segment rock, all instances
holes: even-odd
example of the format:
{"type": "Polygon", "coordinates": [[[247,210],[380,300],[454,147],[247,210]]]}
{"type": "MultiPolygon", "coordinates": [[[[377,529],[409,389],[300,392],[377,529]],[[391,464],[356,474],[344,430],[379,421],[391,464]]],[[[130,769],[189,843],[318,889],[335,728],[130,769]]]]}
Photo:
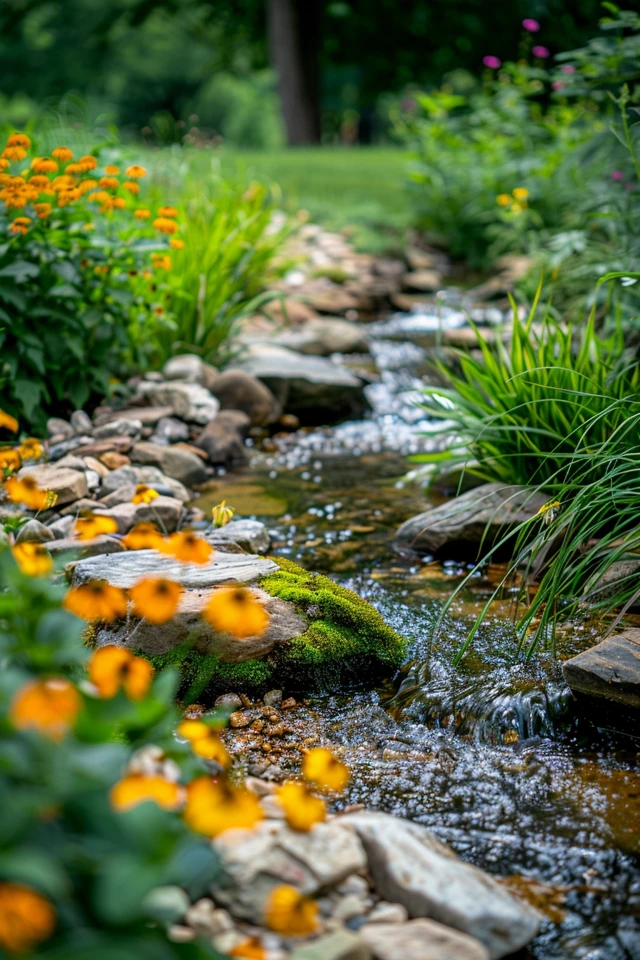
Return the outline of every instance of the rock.
{"type": "Polygon", "coordinates": [[[173,417],[163,417],[156,424],[154,433],[152,437],[152,442],[169,444],[181,441],[187,441],[189,438],[189,429],[186,423],[173,417]]]}
{"type": "Polygon", "coordinates": [[[238,544],[241,548],[249,553],[264,554],[268,552],[271,546],[271,540],[266,527],[261,521],[243,519],[229,521],[224,527],[214,528],[206,535],[206,539],[214,545],[222,545],[232,542],[238,544]]]}
{"type": "Polygon", "coordinates": [[[397,531],[396,542],[397,547],[433,554],[442,552],[462,558],[477,559],[481,544],[485,551],[516,529],[519,525],[535,516],[549,498],[544,494],[523,486],[511,486],[495,482],[477,487],[448,502],[432,508],[406,521],[397,531]]]}
{"type": "Polygon", "coordinates": [[[47,525],[49,530],[53,533],[56,539],[63,539],[68,536],[76,518],[72,515],[66,515],[68,516],[63,516],[47,525]]]}
{"type": "Polygon", "coordinates": [[[79,500],[75,501],[60,509],[60,513],[62,517],[72,516],[74,519],[79,515],[86,512],[92,513],[97,505],[96,501],[87,497],[79,500]]]}
{"type": "Polygon", "coordinates": [[[333,911],[333,918],[347,924],[351,920],[365,915],[371,903],[370,899],[357,894],[347,894],[338,901],[333,911]]]}
{"type": "Polygon", "coordinates": [[[71,439],[74,435],[74,430],[72,426],[69,422],[59,418],[50,418],[47,422],[47,434],[49,438],[55,437],[57,436],[66,439],[71,439]]]}
{"type": "Polygon", "coordinates": [[[24,525],[19,528],[16,538],[16,544],[28,542],[39,543],[45,543],[55,539],[55,532],[36,519],[30,519],[24,525]]]}
{"type": "Polygon", "coordinates": [[[247,459],[247,454],[242,435],[238,428],[238,417],[243,415],[246,419],[245,429],[251,422],[248,416],[238,411],[228,411],[222,410],[215,419],[208,424],[198,438],[196,445],[204,451],[210,463],[229,467],[245,463],[247,459]]]}
{"type": "Polygon", "coordinates": [[[33,477],[39,488],[50,490],[57,495],[56,503],[58,507],[85,497],[88,492],[87,480],[83,472],[67,468],[59,468],[55,465],[47,463],[33,466],[23,467],[18,474],[19,479],[27,475],[33,477]]]}
{"type": "Polygon", "coordinates": [[[250,418],[252,426],[261,426],[266,425],[276,420],[281,412],[275,398],[267,386],[254,376],[244,370],[231,368],[218,375],[211,387],[212,392],[219,402],[221,410],[236,410],[244,413],[250,418]]]}
{"type": "Polygon", "coordinates": [[[195,930],[198,936],[207,937],[212,937],[233,929],[234,927],[233,921],[227,911],[216,907],[215,903],[210,898],[202,898],[187,908],[185,919],[188,926],[195,930]]]}
{"type": "Polygon", "coordinates": [[[361,325],[340,318],[328,317],[319,317],[297,329],[284,331],[271,340],[276,344],[308,355],[329,356],[334,353],[368,353],[368,343],[366,335],[361,325]]]}
{"type": "Polygon", "coordinates": [[[346,368],[321,357],[305,356],[286,349],[268,344],[255,344],[250,349],[249,355],[242,365],[245,370],[265,383],[273,393],[283,409],[298,416],[303,423],[314,424],[361,416],[368,406],[364,391],[364,382],[346,368]]]}
{"type": "Polygon", "coordinates": [[[75,551],[80,558],[111,555],[124,552],[125,548],[120,539],[104,534],[88,540],[79,540],[72,537],[53,540],[45,545],[51,554],[55,556],[68,551],[75,551]]]}
{"type": "Polygon", "coordinates": [[[142,406],[138,407],[123,408],[119,410],[110,410],[95,416],[95,426],[101,426],[114,420],[123,419],[132,419],[139,420],[144,427],[152,426],[164,417],[171,416],[173,412],[172,408],[168,406],[142,406]]]}
{"type": "Polygon", "coordinates": [[[129,465],[124,465],[114,469],[103,479],[101,487],[103,494],[110,493],[124,486],[135,486],[139,482],[137,469],[129,465]]]}
{"type": "Polygon", "coordinates": [[[289,325],[294,326],[313,319],[317,316],[316,312],[309,306],[302,301],[289,298],[276,299],[265,305],[264,312],[274,319],[279,321],[283,321],[289,325]]]}
{"type": "Polygon", "coordinates": [[[140,436],[142,429],[142,423],[139,419],[122,418],[112,420],[105,424],[94,429],[94,438],[99,440],[108,438],[125,436],[135,438],[140,436]]]}
{"type": "Polygon", "coordinates": [[[65,468],[82,471],[86,473],[89,469],[83,459],[72,454],[68,454],[56,461],[56,468],[59,469],[65,468]]]}
{"type": "Polygon", "coordinates": [[[339,314],[344,314],[351,310],[357,309],[359,305],[358,298],[351,293],[346,291],[342,286],[323,278],[306,282],[302,292],[308,304],[316,311],[332,315],[339,314]]]}
{"type": "Polygon", "coordinates": [[[187,421],[205,425],[217,415],[219,408],[219,404],[217,400],[209,391],[199,384],[195,383],[186,383],[176,380],[160,383],[145,381],[140,383],[135,399],[152,405],[170,407],[170,414],[187,421]]]}
{"type": "Polygon", "coordinates": [[[105,477],[109,472],[109,468],[98,460],[90,456],[81,458],[88,469],[98,474],[101,479],[105,477]]]}
{"type": "Polygon", "coordinates": [[[166,475],[188,486],[194,486],[205,482],[208,478],[207,471],[200,459],[195,455],[187,451],[146,442],[139,442],[134,445],[131,454],[131,458],[134,463],[138,463],[156,466],[166,475]]]}
{"type": "Polygon", "coordinates": [[[517,900],[486,873],[460,859],[425,827],[386,814],[364,811],[342,816],[339,823],[357,834],[366,849],[369,869],[378,893],[387,900],[405,905],[411,917],[427,917],[474,937],[486,946],[492,959],[502,957],[521,948],[535,936],[540,926],[541,917],[527,905],[517,900]]]}
{"type": "Polygon", "coordinates": [[[171,358],[165,365],[162,372],[165,379],[170,381],[175,380],[202,385],[209,390],[218,373],[216,368],[204,362],[197,354],[185,354],[171,358]]]}
{"type": "Polygon", "coordinates": [[[215,701],[214,706],[219,709],[231,710],[233,711],[241,709],[243,705],[241,698],[236,693],[230,693],[219,696],[215,701]]]}
{"type": "Polygon", "coordinates": [[[408,911],[403,905],[396,903],[391,903],[384,901],[379,901],[368,915],[367,920],[368,923],[379,923],[390,924],[405,923],[408,919],[408,911]]]}
{"type": "Polygon", "coordinates": [[[93,425],[89,416],[82,410],[76,410],[71,415],[70,422],[74,432],[77,436],[91,435],[93,430],[93,425]]]}
{"type": "MultiPolygon", "coordinates": [[[[304,944],[294,947],[290,960],[370,960],[372,955],[368,945],[358,936],[350,931],[345,930],[331,933],[304,944]]],[[[393,960],[410,960],[399,955],[393,960]]]]}
{"type": "Polygon", "coordinates": [[[363,925],[358,931],[360,938],[371,948],[374,960],[489,960],[489,954],[486,948],[476,939],[451,929],[439,923],[426,919],[418,919],[402,924],[393,923],[389,924],[376,923],[363,925]]]}
{"type": "Polygon", "coordinates": [[[265,706],[279,707],[282,703],[283,699],[283,694],[282,690],[275,689],[265,693],[263,697],[263,702],[265,706]]]}
{"type": "Polygon", "coordinates": [[[149,504],[134,504],[128,501],[106,509],[94,503],[96,515],[102,515],[112,517],[118,524],[118,534],[124,535],[134,526],[143,522],[155,523],[162,530],[167,533],[171,533],[178,529],[182,517],[183,509],[182,503],[173,497],[159,496],[149,504]]]}
{"type": "Polygon", "coordinates": [[[57,461],[69,453],[92,442],[91,436],[74,436],[63,441],[50,444],[48,452],[50,461],[57,461]]]}
{"type": "Polygon", "coordinates": [[[336,884],[352,873],[362,870],[366,865],[364,850],[355,832],[344,828],[340,819],[318,824],[308,833],[297,833],[277,819],[259,823],[252,831],[235,830],[222,834],[213,843],[214,850],[219,859],[222,876],[213,883],[212,891],[216,901],[225,905],[232,915],[259,924],[262,920],[266,902],[274,887],[284,883],[291,884],[305,894],[313,896],[323,889],[336,884]]]}
{"type": "Polygon", "coordinates": [[[112,450],[101,454],[99,457],[99,461],[109,470],[117,470],[118,468],[132,464],[130,458],[124,454],[112,450]]]}
{"type": "Polygon", "coordinates": [[[154,920],[164,924],[177,923],[183,918],[190,907],[189,897],[181,887],[172,885],[166,885],[152,890],[145,896],[142,902],[142,908],[145,915],[154,920]]]}
{"type": "Polygon", "coordinates": [[[565,662],[562,669],[566,681],[574,692],[605,700],[622,706],[636,709],[640,708],[640,629],[630,627],[623,632],[609,637],[565,662]]]}
{"type": "Polygon", "coordinates": [[[116,436],[90,442],[77,447],[75,451],[78,456],[92,456],[101,459],[101,455],[109,451],[117,451],[118,453],[125,454],[131,449],[132,443],[132,438],[125,436],[116,436]]]}
{"type": "Polygon", "coordinates": [[[404,274],[403,283],[404,288],[411,291],[430,292],[435,292],[442,287],[443,279],[439,271],[432,269],[421,269],[404,274]]]}

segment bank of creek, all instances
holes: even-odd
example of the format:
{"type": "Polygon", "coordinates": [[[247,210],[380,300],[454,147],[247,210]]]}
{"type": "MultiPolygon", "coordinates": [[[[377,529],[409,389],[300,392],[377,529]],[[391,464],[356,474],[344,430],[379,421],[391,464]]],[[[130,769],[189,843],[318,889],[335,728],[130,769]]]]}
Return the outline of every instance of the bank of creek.
{"type": "MultiPolygon", "coordinates": [[[[247,729],[228,730],[227,744],[248,773],[280,779],[299,767],[298,746],[329,744],[350,766],[353,780],[336,808],[359,804],[425,823],[463,858],[500,877],[546,916],[541,933],[522,955],[544,960],[629,960],[640,957],[640,877],[638,855],[640,828],[639,739],[598,723],[598,713],[578,710],[555,662],[543,656],[527,665],[517,654],[507,601],[493,613],[461,668],[452,669],[452,657],[489,592],[491,575],[473,578],[434,639],[434,629],[444,602],[467,568],[454,560],[439,562],[428,556],[403,557],[392,548],[398,524],[424,509],[428,502],[422,485],[406,478],[407,455],[434,441],[421,435],[428,427],[412,400],[425,354],[415,343],[376,340],[370,350],[381,368],[381,379],[368,391],[375,410],[364,420],[277,436],[266,451],[255,452],[247,468],[220,476],[196,502],[205,511],[225,497],[241,516],[263,520],[271,533],[273,555],[287,557],[312,570],[324,572],[370,601],[399,633],[411,639],[410,658],[405,668],[372,690],[334,690],[304,698],[289,716],[289,733],[266,748],[263,735],[247,729]]],[[[598,625],[577,628],[562,654],[594,642],[598,625]]]]}

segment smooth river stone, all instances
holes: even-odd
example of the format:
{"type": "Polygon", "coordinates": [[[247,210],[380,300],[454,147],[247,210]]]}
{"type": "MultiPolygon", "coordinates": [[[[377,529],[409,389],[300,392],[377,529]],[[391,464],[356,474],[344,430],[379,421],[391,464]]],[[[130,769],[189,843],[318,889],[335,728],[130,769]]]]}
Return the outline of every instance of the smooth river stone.
{"type": "Polygon", "coordinates": [[[280,569],[274,561],[254,555],[215,553],[206,564],[184,563],[153,550],[138,550],[115,556],[90,558],[77,564],[72,575],[74,585],[88,582],[95,579],[103,579],[115,586],[127,589],[143,577],[162,577],[180,583],[185,589],[204,590],[228,582],[251,583],[280,569]]]}

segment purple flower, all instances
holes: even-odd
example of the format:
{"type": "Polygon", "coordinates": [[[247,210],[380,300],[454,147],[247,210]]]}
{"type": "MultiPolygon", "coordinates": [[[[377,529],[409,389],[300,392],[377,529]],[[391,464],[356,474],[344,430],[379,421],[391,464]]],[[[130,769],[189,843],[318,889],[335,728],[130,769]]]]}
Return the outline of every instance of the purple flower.
{"type": "Polygon", "coordinates": [[[614,170],[611,174],[610,176],[612,180],[616,181],[620,181],[624,178],[624,174],[623,172],[618,170],[614,170]]]}
{"type": "Polygon", "coordinates": [[[543,46],[537,45],[532,48],[533,55],[539,58],[546,58],[550,56],[550,52],[547,48],[543,46]]]}
{"type": "Polygon", "coordinates": [[[534,19],[529,18],[525,18],[522,22],[523,28],[528,31],[533,33],[538,32],[540,28],[540,24],[534,19]]]}
{"type": "Polygon", "coordinates": [[[575,73],[576,68],[572,65],[568,64],[567,65],[563,65],[561,68],[562,72],[569,74],[571,74],[575,73]]]}
{"type": "Polygon", "coordinates": [[[502,62],[499,58],[491,55],[483,57],[483,64],[487,67],[491,69],[497,69],[501,66],[502,62]]]}

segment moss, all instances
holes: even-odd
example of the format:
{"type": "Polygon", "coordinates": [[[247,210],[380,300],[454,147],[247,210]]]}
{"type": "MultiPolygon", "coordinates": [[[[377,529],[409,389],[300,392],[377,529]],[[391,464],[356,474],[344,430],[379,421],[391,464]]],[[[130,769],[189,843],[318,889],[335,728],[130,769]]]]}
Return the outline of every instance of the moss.
{"type": "Polygon", "coordinates": [[[197,702],[203,695],[207,698],[216,694],[232,690],[253,691],[265,688],[272,676],[273,666],[266,660],[250,660],[235,664],[223,662],[217,657],[200,653],[189,643],[184,643],[161,655],[148,657],[157,672],[169,667],[177,667],[181,673],[180,700],[186,704],[197,702]]]}

